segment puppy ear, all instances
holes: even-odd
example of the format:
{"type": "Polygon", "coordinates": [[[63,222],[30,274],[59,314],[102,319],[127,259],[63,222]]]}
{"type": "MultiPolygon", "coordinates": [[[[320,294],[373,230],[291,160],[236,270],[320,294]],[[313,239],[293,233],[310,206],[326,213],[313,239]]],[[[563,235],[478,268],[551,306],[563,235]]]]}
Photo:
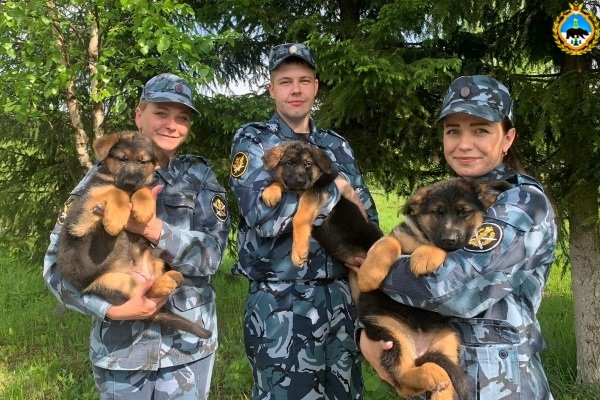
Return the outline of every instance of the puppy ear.
{"type": "Polygon", "coordinates": [[[325,151],[315,146],[310,145],[312,158],[317,165],[321,171],[323,175],[333,176],[337,175],[337,171],[334,168],[332,162],[330,158],[325,151]]]}
{"type": "Polygon", "coordinates": [[[277,165],[281,159],[287,148],[290,144],[284,143],[267,150],[262,157],[264,167],[266,171],[270,171],[274,169],[277,165]]]}
{"type": "Polygon", "coordinates": [[[496,180],[494,181],[487,181],[478,183],[478,191],[479,189],[478,197],[486,209],[493,204],[494,204],[499,194],[510,189],[514,186],[508,182],[504,180],[496,180]]]}
{"type": "Polygon", "coordinates": [[[95,151],[97,160],[99,161],[103,160],[107,157],[110,150],[120,139],[120,135],[116,133],[112,134],[107,134],[95,140],[93,147],[95,151]]]}
{"type": "Polygon", "coordinates": [[[405,204],[403,211],[403,215],[415,215],[419,213],[424,199],[427,195],[430,189],[426,186],[417,190],[408,200],[405,204]]]}

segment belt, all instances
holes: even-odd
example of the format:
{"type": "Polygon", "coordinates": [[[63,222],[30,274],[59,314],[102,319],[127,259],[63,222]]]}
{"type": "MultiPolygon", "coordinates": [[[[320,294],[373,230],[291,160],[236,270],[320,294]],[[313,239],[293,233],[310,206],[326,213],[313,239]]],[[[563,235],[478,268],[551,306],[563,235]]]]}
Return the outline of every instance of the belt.
{"type": "Polygon", "coordinates": [[[275,285],[279,284],[294,285],[303,285],[322,286],[337,282],[347,282],[347,278],[343,278],[324,278],[309,280],[297,279],[299,280],[275,280],[255,281],[251,281],[251,284],[256,284],[260,286],[265,285],[275,285]]]}
{"type": "Polygon", "coordinates": [[[199,277],[187,277],[186,280],[193,286],[201,286],[209,284],[211,281],[211,276],[203,276],[199,277]]]}

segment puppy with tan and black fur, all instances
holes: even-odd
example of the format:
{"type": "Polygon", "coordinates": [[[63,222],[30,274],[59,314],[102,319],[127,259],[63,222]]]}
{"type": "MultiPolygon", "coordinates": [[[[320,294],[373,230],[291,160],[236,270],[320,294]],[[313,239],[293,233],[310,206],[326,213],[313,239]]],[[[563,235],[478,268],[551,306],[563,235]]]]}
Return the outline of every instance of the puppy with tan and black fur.
{"type": "Polygon", "coordinates": [[[394,261],[402,254],[412,254],[412,272],[418,276],[434,272],[445,260],[447,252],[464,247],[482,221],[486,208],[495,201],[498,194],[513,186],[504,181],[478,183],[462,178],[451,179],[423,187],[410,197],[404,208],[405,220],[388,235],[384,236],[376,225],[366,220],[354,204],[343,197],[320,226],[312,226],[318,211],[325,202],[327,194],[325,188],[337,175],[324,151],[307,143],[295,141],[289,141],[266,152],[263,158],[265,168],[276,180],[263,191],[262,200],[272,208],[280,202],[283,191],[293,191],[299,194],[299,205],[293,220],[293,245],[291,255],[294,265],[301,266],[305,259],[310,235],[314,237],[330,255],[347,264],[352,264],[355,257],[366,258],[356,274],[350,273],[350,284],[366,334],[373,340],[394,341],[393,350],[383,353],[382,365],[392,377],[395,390],[402,396],[408,397],[428,393],[436,400],[466,399],[468,387],[465,374],[458,365],[459,338],[456,332],[447,325],[448,318],[436,313],[403,305],[393,301],[378,289],[394,261]]]}
{"type": "MultiPolygon", "coordinates": [[[[97,172],[90,181],[83,196],[75,198],[70,204],[65,219],[58,246],[57,263],[64,278],[85,294],[95,294],[104,298],[112,304],[119,305],[127,301],[147,277],[156,278],[146,295],[148,297],[166,297],[183,282],[184,276],[178,271],[165,269],[164,261],[150,255],[150,242],[141,235],[124,230],[130,218],[145,225],[155,213],[156,202],[152,193],[154,169],[159,165],[165,168],[169,158],[147,137],[132,130],[103,136],[95,141],[94,146],[100,164],[97,172]]],[[[175,314],[160,310],[151,319],[158,323],[193,333],[202,338],[211,337],[211,332],[196,324],[175,314]]]]}

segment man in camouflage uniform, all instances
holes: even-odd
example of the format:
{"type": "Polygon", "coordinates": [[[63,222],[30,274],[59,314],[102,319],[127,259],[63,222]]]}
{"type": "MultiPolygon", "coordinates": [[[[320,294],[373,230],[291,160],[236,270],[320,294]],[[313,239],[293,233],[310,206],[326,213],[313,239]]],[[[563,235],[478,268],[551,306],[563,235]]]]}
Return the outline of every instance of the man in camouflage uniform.
{"type": "MultiPolygon", "coordinates": [[[[545,345],[536,315],[542,299],[542,295],[554,256],[557,232],[553,208],[542,187],[537,181],[523,173],[510,157],[510,151],[503,153],[504,161],[476,179],[482,181],[502,179],[516,186],[501,194],[488,210],[483,223],[465,248],[449,253],[443,265],[433,275],[416,278],[409,269],[410,256],[401,256],[380,288],[396,301],[454,317],[451,324],[461,333],[461,361],[472,383],[472,394],[468,399],[495,400],[523,399],[532,400],[552,399],[547,380],[539,357],[545,345]]],[[[461,113],[495,123],[502,123],[504,133],[511,130],[512,104],[508,90],[499,82],[487,76],[470,76],[457,78],[451,85],[442,105],[440,120],[461,113]]],[[[474,132],[481,136],[491,134],[485,124],[479,124],[482,130],[474,132]]],[[[449,127],[445,127],[444,135],[457,135],[449,127]]],[[[465,158],[472,157],[465,143],[465,158]]],[[[453,169],[452,162],[446,153],[446,158],[453,169]]],[[[361,337],[361,348],[366,351],[361,337]]]]}
{"type": "Polygon", "coordinates": [[[267,150],[287,140],[303,140],[326,151],[341,175],[329,188],[329,200],[320,213],[318,225],[343,195],[362,204],[371,220],[377,222],[376,209],[347,141],[334,132],[317,128],[309,114],[318,88],[314,57],[306,46],[297,43],[278,45],[271,50],[269,61],[271,75],[270,92],[276,103],[276,111],[267,123],[252,123],[242,126],[234,136],[231,153],[232,164],[230,181],[241,213],[238,235],[239,260],[233,268],[233,274],[246,276],[250,283],[244,322],[245,347],[254,376],[253,399],[362,399],[363,391],[360,364],[354,336],[356,313],[347,282],[347,268],[332,258],[311,238],[308,262],[299,269],[293,265],[290,256],[292,244],[292,219],[298,205],[296,193],[285,193],[278,206],[270,208],[261,201],[261,191],[274,180],[263,167],[262,157],[267,150]]]}
{"type": "MultiPolygon", "coordinates": [[[[186,81],[174,74],[162,74],[150,79],[145,86],[136,114],[136,123],[143,134],[151,137],[161,149],[171,156],[168,170],[158,169],[155,174],[156,182],[163,187],[157,197],[156,215],[145,227],[140,227],[153,245],[152,254],[162,259],[172,268],[181,272],[185,278],[185,282],[166,299],[148,299],[141,293],[121,306],[150,310],[139,318],[121,317],[117,320],[109,317],[117,308],[98,296],[83,294],[62,278],[56,262],[57,243],[69,200],[50,237],[50,243],[44,262],[44,278],[51,292],[67,307],[93,317],[90,352],[96,383],[102,399],[207,399],[217,343],[217,327],[214,289],[210,282],[211,276],[218,270],[226,245],[230,221],[226,203],[225,190],[218,182],[207,161],[200,156],[175,154],[177,148],[186,138],[191,122],[191,113],[197,112],[192,103],[192,89],[186,81]],[[141,319],[148,317],[166,301],[165,309],[202,325],[213,333],[209,339],[201,339],[192,334],[166,327],[141,319]],[[157,226],[154,234],[147,236],[153,226],[157,226]]],[[[99,168],[95,165],[71,193],[71,198],[84,194],[86,185],[99,168]]],[[[152,283],[151,277],[146,277],[146,291],[152,283]]],[[[135,229],[128,224],[127,230],[135,229]]]]}

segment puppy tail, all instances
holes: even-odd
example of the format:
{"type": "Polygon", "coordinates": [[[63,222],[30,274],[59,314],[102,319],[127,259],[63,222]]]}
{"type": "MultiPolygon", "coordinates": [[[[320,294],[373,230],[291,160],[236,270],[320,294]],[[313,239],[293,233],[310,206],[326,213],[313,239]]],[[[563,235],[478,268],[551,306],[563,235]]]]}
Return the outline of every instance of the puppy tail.
{"type": "Polygon", "coordinates": [[[424,354],[415,360],[415,365],[420,366],[426,363],[433,363],[438,365],[446,371],[452,383],[455,393],[455,398],[459,400],[468,400],[471,386],[463,370],[457,365],[450,360],[447,356],[440,352],[433,351],[424,354]]]}
{"type": "Polygon", "coordinates": [[[160,311],[153,317],[153,321],[158,323],[161,325],[170,327],[191,333],[199,337],[204,339],[208,338],[212,336],[212,332],[206,329],[202,326],[182,317],[169,312],[164,311],[160,311]]]}

